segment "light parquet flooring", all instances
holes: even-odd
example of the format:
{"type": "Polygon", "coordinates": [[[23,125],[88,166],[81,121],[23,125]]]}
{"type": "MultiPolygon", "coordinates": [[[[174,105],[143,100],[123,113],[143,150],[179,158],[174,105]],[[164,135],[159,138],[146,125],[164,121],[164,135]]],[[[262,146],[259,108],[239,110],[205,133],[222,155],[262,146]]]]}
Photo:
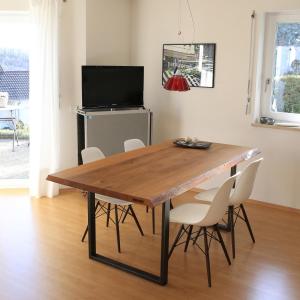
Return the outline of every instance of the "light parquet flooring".
{"type": "MultiPolygon", "coordinates": [[[[300,214],[292,211],[286,211],[253,203],[245,204],[256,238],[256,244],[252,244],[245,225],[239,221],[236,230],[236,247],[237,255],[231,266],[228,266],[218,243],[211,243],[212,288],[208,288],[207,283],[204,254],[196,247],[190,246],[187,253],[183,253],[183,245],[176,248],[169,262],[169,285],[160,286],[88,259],[87,243],[81,243],[80,239],[86,224],[86,202],[79,191],[67,190],[54,199],[29,199],[25,191],[14,191],[0,191],[0,299],[4,300],[93,299],[123,299],[173,299],[224,299],[259,300],[272,299],[293,300],[300,299],[300,214]]],[[[97,251],[103,254],[152,272],[159,272],[160,240],[160,209],[157,210],[157,234],[153,237],[151,229],[151,214],[146,212],[144,206],[133,205],[145,233],[143,238],[130,218],[120,227],[122,253],[118,254],[116,249],[115,228],[111,222],[109,229],[105,227],[105,218],[97,219],[97,251]]],[[[173,202],[175,206],[192,198],[194,192],[192,191],[177,198],[173,202]]],[[[172,243],[179,226],[170,225],[170,243],[172,243]]],[[[222,233],[228,249],[231,255],[230,234],[222,233]]]]}

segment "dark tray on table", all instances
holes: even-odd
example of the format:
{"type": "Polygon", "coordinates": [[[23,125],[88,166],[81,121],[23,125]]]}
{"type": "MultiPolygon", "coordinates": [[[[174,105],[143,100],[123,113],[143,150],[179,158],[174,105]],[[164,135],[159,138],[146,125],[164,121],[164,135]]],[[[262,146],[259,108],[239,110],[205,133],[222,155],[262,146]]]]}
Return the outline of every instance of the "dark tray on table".
{"type": "Polygon", "coordinates": [[[208,149],[211,145],[212,143],[204,141],[197,141],[197,142],[181,140],[176,140],[175,139],[174,144],[180,147],[188,148],[199,149],[208,149]]]}

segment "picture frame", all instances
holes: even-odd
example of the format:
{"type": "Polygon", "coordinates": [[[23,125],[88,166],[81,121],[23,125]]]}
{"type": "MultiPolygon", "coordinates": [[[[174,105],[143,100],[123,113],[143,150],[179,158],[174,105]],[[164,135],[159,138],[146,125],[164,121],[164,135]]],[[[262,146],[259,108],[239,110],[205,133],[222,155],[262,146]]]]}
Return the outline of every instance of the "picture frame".
{"type": "Polygon", "coordinates": [[[176,74],[181,74],[186,78],[190,86],[193,87],[214,88],[215,84],[215,67],[216,47],[216,43],[187,43],[185,44],[163,44],[162,74],[162,85],[164,85],[170,77],[174,75],[174,71],[177,70],[176,74]]]}

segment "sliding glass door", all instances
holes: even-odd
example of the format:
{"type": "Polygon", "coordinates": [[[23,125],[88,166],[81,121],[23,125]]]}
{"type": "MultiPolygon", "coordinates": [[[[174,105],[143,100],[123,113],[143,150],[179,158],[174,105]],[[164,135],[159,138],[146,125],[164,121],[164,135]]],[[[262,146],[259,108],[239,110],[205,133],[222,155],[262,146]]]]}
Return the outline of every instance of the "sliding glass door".
{"type": "Polygon", "coordinates": [[[29,174],[29,89],[29,62],[31,42],[31,28],[28,14],[24,13],[14,13],[0,13],[0,188],[21,187],[27,187],[29,174]]]}

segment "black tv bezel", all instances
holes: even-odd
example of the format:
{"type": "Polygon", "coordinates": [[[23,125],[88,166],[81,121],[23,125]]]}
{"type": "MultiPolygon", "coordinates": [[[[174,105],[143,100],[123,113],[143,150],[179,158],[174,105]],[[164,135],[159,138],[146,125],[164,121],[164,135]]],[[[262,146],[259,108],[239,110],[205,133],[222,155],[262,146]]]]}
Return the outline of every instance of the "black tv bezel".
{"type": "Polygon", "coordinates": [[[144,66],[123,66],[103,65],[82,65],[81,68],[81,77],[82,97],[81,101],[82,107],[82,109],[93,109],[91,110],[100,109],[111,109],[138,108],[144,108],[144,66]],[[83,72],[84,68],[109,68],[113,69],[124,68],[141,68],[143,71],[143,75],[142,82],[143,80],[142,91],[143,91],[142,96],[142,104],[140,105],[105,105],[87,106],[83,106],[84,93],[83,82],[83,72]]]}

